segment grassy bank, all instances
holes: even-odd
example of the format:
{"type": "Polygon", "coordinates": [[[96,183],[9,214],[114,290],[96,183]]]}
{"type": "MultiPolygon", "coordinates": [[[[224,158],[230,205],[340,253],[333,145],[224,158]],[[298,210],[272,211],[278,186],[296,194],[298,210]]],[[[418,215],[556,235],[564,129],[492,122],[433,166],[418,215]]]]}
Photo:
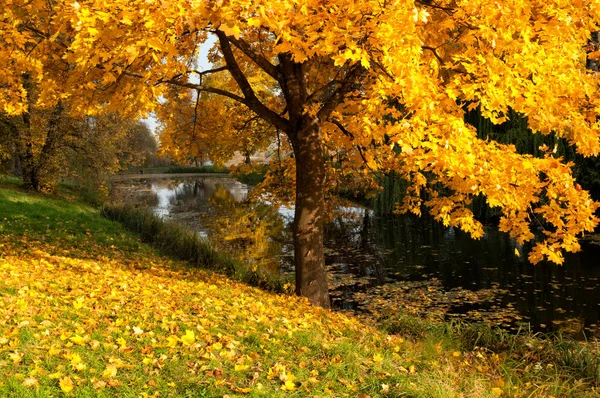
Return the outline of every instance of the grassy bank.
{"type": "MultiPolygon", "coordinates": [[[[416,324],[414,319],[391,319],[388,328],[396,334],[390,335],[345,315],[311,307],[304,299],[266,292],[201,269],[191,269],[187,263],[164,256],[117,223],[101,217],[99,211],[77,202],[54,199],[26,193],[5,182],[0,192],[0,397],[55,396],[105,396],[218,397],[222,396],[421,397],[537,397],[550,396],[599,397],[593,378],[547,354],[546,347],[530,335],[527,340],[506,343],[521,347],[492,346],[489,341],[502,342],[498,336],[483,336],[483,332],[449,325],[416,324]]],[[[584,348],[574,346],[563,353],[574,353],[584,348]]]]}
{"type": "Polygon", "coordinates": [[[277,275],[272,275],[256,268],[251,268],[241,262],[213,249],[207,241],[202,239],[195,233],[186,230],[176,224],[165,222],[148,209],[137,208],[133,206],[124,204],[106,204],[101,211],[101,215],[111,220],[119,222],[127,229],[137,234],[144,243],[148,243],[153,247],[159,249],[161,253],[185,261],[188,265],[218,272],[241,282],[267,290],[279,293],[291,292],[290,283],[277,275]]]}

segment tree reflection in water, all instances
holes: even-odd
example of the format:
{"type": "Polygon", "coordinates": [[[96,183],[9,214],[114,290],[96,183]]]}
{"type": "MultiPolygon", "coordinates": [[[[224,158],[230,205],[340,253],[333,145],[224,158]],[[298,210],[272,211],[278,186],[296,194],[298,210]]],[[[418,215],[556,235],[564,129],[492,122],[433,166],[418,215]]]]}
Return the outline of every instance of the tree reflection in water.
{"type": "Polygon", "coordinates": [[[242,259],[254,269],[259,268],[275,274],[280,272],[280,259],[284,242],[288,239],[282,216],[272,207],[262,203],[242,202],[237,202],[226,188],[217,185],[215,192],[208,200],[211,205],[212,213],[203,215],[211,231],[209,238],[214,247],[219,250],[226,251],[236,258],[242,259]]]}

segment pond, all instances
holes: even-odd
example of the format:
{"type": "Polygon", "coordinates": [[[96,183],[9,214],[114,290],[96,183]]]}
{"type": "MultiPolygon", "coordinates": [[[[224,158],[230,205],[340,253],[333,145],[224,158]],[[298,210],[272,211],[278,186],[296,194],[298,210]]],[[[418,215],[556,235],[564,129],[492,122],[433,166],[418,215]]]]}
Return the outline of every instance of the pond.
{"type": "MultiPolygon", "coordinates": [[[[344,208],[326,225],[325,234],[326,263],[329,271],[332,305],[337,309],[383,316],[401,311],[433,319],[459,319],[488,322],[509,329],[530,328],[535,331],[560,331],[578,338],[600,336],[600,290],[598,283],[600,276],[600,246],[586,241],[582,242],[583,251],[575,254],[567,253],[564,266],[547,263],[532,265],[526,261],[528,247],[520,247],[505,234],[488,227],[483,239],[474,240],[460,230],[445,227],[427,217],[418,218],[412,216],[378,217],[365,208],[344,208]],[[522,254],[515,256],[515,248],[522,254]]],[[[208,239],[220,249],[245,258],[248,262],[277,273],[293,273],[293,247],[289,230],[294,212],[287,208],[276,209],[266,204],[244,204],[249,191],[247,186],[230,177],[217,175],[177,176],[125,176],[114,181],[113,192],[116,199],[151,208],[159,216],[182,225],[208,239]]]]}

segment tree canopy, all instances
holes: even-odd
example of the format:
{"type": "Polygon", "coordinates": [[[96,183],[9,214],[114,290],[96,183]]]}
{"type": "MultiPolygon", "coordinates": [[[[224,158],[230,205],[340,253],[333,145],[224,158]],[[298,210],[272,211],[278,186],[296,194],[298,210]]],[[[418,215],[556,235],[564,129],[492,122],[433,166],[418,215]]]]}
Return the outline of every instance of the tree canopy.
{"type": "Polygon", "coordinates": [[[27,113],[28,102],[24,76],[39,82],[43,90],[35,106],[51,107],[68,97],[75,102],[71,112],[92,114],[116,109],[133,114],[153,110],[172,87],[211,95],[211,101],[220,101],[219,96],[239,103],[287,137],[292,145],[296,169],[295,247],[297,292],[319,305],[329,305],[322,248],[324,193],[329,183],[327,164],[332,154],[357,167],[347,169],[366,175],[371,170],[394,170],[411,183],[403,209],[418,214],[425,208],[438,220],[481,237],[484,231],[468,207],[473,197],[481,195],[502,212],[500,227],[521,243],[533,240],[532,224],[543,227],[546,239],[537,243],[528,258],[535,263],[545,258],[560,263],[563,250],[578,251],[577,235],[592,230],[598,221],[594,215],[598,205],[573,180],[570,168],[548,148],[542,157],[518,154],[514,147],[478,137],[474,128],[464,121],[465,110],[480,107],[482,115],[495,123],[503,122],[511,110],[524,116],[533,132],[565,138],[583,156],[600,153],[598,73],[586,69],[586,61],[600,55],[587,49],[592,33],[600,29],[600,0],[401,0],[397,1],[229,0],[85,0],[77,1],[7,0],[0,14],[0,58],[9,60],[0,67],[0,103],[7,114],[27,113]],[[211,55],[213,70],[198,70],[195,61],[200,46],[211,36],[217,39],[211,55]],[[61,79],[52,78],[60,69],[61,79]]]}

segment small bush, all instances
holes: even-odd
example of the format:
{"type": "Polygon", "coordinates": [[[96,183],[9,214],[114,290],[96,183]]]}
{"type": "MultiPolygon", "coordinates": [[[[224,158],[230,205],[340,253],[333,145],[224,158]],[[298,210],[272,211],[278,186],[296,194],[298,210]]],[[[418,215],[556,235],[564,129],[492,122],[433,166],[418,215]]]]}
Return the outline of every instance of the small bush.
{"type": "Polygon", "coordinates": [[[163,221],[148,209],[137,208],[131,205],[123,204],[106,204],[101,211],[102,215],[111,220],[118,221],[131,231],[138,234],[143,242],[147,243],[172,257],[185,261],[194,267],[198,267],[218,272],[248,284],[279,293],[287,292],[289,284],[277,276],[263,272],[259,269],[252,269],[224,254],[213,249],[209,243],[198,235],[175,224],[163,221]]]}
{"type": "Polygon", "coordinates": [[[265,178],[266,171],[254,171],[246,174],[244,173],[237,173],[235,177],[239,181],[247,185],[255,186],[262,182],[265,178]]]}

